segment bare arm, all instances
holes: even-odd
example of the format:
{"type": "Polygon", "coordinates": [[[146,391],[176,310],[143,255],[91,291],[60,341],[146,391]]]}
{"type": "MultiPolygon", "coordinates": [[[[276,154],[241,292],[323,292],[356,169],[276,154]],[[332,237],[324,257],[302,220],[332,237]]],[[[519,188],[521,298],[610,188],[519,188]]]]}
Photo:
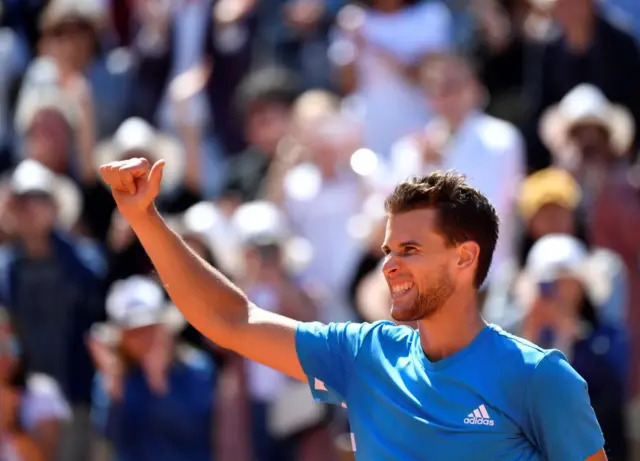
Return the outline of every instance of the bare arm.
{"type": "Polygon", "coordinates": [[[188,321],[213,342],[250,359],[269,366],[290,376],[305,381],[305,376],[297,356],[295,340],[297,321],[265,311],[250,303],[244,293],[220,273],[190,250],[180,237],[169,228],[157,211],[153,203],[160,190],[165,161],[158,161],[152,167],[146,159],[131,159],[102,165],[99,171],[105,183],[109,185],[119,210],[129,223],[152,261],[172,300],[185,316],[188,321]]]}
{"type": "Polygon", "coordinates": [[[185,316],[187,320],[212,341],[241,355],[276,369],[294,378],[305,381],[305,377],[297,356],[295,342],[296,321],[264,310],[250,303],[245,294],[218,271],[210,266],[191,251],[178,235],[170,230],[155,208],[150,208],[148,212],[130,221],[134,230],[157,270],[172,300],[185,316]]]}

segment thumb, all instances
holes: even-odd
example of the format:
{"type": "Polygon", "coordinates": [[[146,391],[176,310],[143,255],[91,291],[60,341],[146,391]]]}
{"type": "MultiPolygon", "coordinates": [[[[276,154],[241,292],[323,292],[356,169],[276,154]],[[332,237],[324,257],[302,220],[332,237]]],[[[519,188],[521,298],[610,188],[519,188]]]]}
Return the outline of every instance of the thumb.
{"type": "Polygon", "coordinates": [[[165,160],[158,160],[152,167],[149,174],[148,181],[149,189],[155,197],[160,193],[163,171],[166,163],[165,160]]]}

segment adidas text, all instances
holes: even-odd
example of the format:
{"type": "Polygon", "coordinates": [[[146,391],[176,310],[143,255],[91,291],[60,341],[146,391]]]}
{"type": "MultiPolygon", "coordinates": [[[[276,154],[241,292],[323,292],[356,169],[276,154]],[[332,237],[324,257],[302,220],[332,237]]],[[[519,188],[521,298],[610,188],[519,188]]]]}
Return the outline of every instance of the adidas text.
{"type": "Polygon", "coordinates": [[[493,420],[475,417],[471,418],[465,418],[464,421],[465,424],[476,425],[481,425],[494,426],[494,422],[493,420]]]}

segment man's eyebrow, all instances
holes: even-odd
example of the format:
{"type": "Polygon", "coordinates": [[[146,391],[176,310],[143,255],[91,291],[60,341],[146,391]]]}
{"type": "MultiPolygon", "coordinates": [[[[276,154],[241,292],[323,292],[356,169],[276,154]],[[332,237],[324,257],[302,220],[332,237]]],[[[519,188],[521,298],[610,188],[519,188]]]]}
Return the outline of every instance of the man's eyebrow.
{"type": "MultiPolygon", "coordinates": [[[[409,241],[402,242],[397,245],[399,248],[414,247],[421,247],[421,246],[417,241],[413,240],[409,240],[409,241]]],[[[391,252],[391,250],[389,246],[385,244],[381,246],[381,249],[385,255],[391,252]]]]}

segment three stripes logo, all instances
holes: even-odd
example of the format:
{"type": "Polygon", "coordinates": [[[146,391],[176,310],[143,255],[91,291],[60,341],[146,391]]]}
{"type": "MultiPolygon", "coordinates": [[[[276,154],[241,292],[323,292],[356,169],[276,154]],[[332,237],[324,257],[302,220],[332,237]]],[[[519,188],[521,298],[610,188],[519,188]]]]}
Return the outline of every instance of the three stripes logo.
{"type": "Polygon", "coordinates": [[[464,419],[464,424],[477,425],[481,425],[494,426],[494,421],[490,417],[484,404],[477,408],[464,419]]]}

